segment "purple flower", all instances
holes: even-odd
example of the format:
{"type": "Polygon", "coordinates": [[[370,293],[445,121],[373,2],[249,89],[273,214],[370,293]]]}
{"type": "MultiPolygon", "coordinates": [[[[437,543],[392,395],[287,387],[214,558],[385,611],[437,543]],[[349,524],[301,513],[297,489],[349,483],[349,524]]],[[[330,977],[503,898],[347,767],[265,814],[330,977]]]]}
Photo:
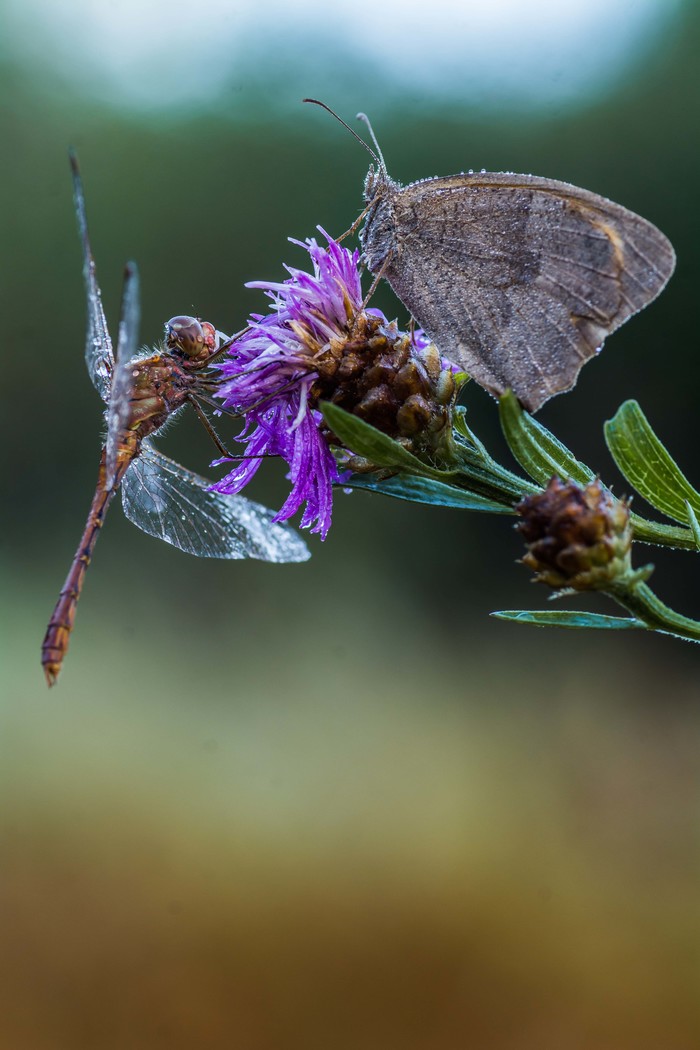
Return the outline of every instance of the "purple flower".
{"type": "Polygon", "coordinates": [[[264,289],[272,302],[272,312],[266,316],[253,314],[248,331],[229,350],[230,359],[219,367],[224,378],[219,394],[224,400],[224,407],[243,414],[247,422],[239,439],[247,442],[246,457],[213,488],[223,493],[238,493],[256,473],[264,456],[281,456],[289,465],[292,488],[288,498],[274,520],[286,521],[305,503],[301,525],[325,537],[331,524],[332,484],[340,479],[339,469],[321,428],[322,414],[310,404],[311,391],[319,377],[316,366],[331,343],[347,339],[350,327],[363,302],[358,269],[359,253],[341,247],[324,233],[328,240],[328,248],[321,248],[314,239],[297,243],[308,250],[314,269],[313,275],[287,266],[290,277],[282,283],[250,282],[247,287],[264,289]]]}
{"type": "Polygon", "coordinates": [[[225,408],[244,417],[245,425],[237,440],[247,443],[244,456],[213,489],[226,494],[238,493],[257,472],[264,456],[279,456],[289,464],[290,494],[274,521],[285,521],[305,504],[301,524],[325,538],[331,523],[332,488],[343,476],[329,444],[336,441],[328,431],[317,405],[324,398],[357,415],[418,453],[433,455],[448,424],[456,387],[453,367],[444,361],[420,330],[409,337],[377,310],[364,311],[359,272],[359,252],[343,248],[319,227],[329,246],[321,248],[315,239],[291,242],[307,249],[313,265],[313,274],[286,266],[290,277],[283,282],[249,282],[248,287],[264,289],[272,304],[271,313],[253,316],[245,333],[230,346],[227,360],[220,366],[221,380],[217,395],[223,399],[225,408]]]}

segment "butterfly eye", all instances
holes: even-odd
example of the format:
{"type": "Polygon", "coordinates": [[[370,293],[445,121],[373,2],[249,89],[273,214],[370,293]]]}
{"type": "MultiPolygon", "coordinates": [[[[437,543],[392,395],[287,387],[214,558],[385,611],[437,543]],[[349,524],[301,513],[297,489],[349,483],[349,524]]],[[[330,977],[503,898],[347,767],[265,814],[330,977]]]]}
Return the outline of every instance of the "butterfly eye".
{"type": "Polygon", "coordinates": [[[207,345],[207,336],[204,331],[202,325],[196,317],[181,315],[172,318],[165,324],[166,342],[168,349],[180,352],[186,356],[192,358],[199,356],[207,345]]]}

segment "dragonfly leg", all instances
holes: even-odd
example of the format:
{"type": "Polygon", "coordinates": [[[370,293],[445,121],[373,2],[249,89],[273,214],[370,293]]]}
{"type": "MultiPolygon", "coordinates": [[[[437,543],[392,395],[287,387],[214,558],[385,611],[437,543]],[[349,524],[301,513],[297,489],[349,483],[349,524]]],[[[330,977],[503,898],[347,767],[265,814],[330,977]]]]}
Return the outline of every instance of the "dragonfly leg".
{"type": "Polygon", "coordinates": [[[191,395],[186,399],[193,405],[200,421],[207,431],[212,440],[219,451],[224,457],[231,459],[236,458],[224,445],[221,441],[213,426],[199,404],[196,398],[191,395]]]}

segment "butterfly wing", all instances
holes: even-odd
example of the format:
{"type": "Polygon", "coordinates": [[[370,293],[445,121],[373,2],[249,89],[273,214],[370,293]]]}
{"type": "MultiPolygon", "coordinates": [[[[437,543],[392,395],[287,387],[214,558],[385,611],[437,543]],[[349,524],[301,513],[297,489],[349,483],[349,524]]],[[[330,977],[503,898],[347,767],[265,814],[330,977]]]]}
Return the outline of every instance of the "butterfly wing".
{"type": "Polygon", "coordinates": [[[298,562],[307,560],[310,555],[306,545],[292,528],[273,523],[274,512],[241,496],[227,496],[211,491],[208,480],[186,469],[165,456],[147,440],[142,443],[141,452],[128,469],[121,484],[123,509],[127,518],[145,532],[196,556],[229,559],[253,558],[273,562],[298,562]]]}
{"type": "Polygon", "coordinates": [[[95,263],[89,240],[83,187],[77,158],[73,152],[69,153],[73,182],[74,201],[83,256],[83,272],[86,291],[88,320],[85,350],[86,365],[92,382],[103,400],[107,402],[109,398],[113,357],[112,345],[102,304],[101,291],[97,280],[95,263]]]}
{"type": "MultiPolygon", "coordinates": [[[[670,241],[651,223],[605,198],[562,182],[532,176],[488,173],[427,180],[398,190],[393,195],[392,241],[384,274],[396,293],[446,357],[456,362],[492,393],[500,396],[509,386],[528,409],[536,411],[548,398],[573,387],[582,365],[599,350],[604,338],[657,296],[673,272],[675,257],[670,241]]],[[[364,248],[369,257],[382,251],[372,244],[372,227],[364,231],[364,248]]]]}

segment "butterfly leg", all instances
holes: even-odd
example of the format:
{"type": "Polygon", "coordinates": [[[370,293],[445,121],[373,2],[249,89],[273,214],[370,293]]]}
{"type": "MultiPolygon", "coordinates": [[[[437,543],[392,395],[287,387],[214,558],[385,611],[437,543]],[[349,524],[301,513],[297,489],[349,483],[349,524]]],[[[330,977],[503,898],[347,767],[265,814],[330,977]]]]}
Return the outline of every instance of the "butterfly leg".
{"type": "Polygon", "coordinates": [[[366,296],[362,304],[361,310],[365,310],[367,306],[378,286],[388,266],[392,259],[392,255],[388,254],[379,271],[375,276],[369,291],[366,296]]]}
{"type": "Polygon", "coordinates": [[[366,215],[372,205],[371,201],[363,210],[348,230],[347,230],[341,235],[335,239],[336,243],[340,243],[346,238],[354,234],[366,215]]]}

